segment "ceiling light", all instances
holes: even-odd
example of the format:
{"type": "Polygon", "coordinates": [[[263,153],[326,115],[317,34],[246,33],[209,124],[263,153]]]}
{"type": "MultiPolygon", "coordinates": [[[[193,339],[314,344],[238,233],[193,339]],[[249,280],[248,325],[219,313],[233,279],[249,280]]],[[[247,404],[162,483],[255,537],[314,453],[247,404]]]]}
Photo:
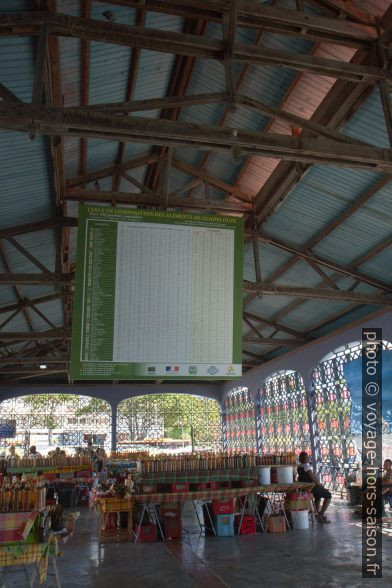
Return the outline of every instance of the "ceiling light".
{"type": "Polygon", "coordinates": [[[43,369],[47,369],[47,365],[46,364],[42,364],[38,367],[40,367],[40,369],[45,370],[43,369]]]}

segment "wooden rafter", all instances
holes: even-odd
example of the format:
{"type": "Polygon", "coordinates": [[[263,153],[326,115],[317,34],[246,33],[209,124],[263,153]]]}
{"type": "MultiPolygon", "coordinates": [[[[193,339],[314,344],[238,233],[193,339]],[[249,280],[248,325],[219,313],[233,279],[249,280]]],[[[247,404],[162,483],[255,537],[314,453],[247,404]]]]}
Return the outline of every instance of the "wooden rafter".
{"type": "MultiPolygon", "coordinates": [[[[17,34],[18,27],[22,27],[23,34],[36,34],[42,25],[48,25],[49,31],[58,35],[91,40],[180,55],[193,58],[206,58],[221,61],[225,46],[222,41],[186,34],[108,23],[91,19],[41,12],[19,14],[0,14],[0,33],[9,35],[13,32],[17,34]]],[[[245,64],[279,66],[340,78],[358,83],[374,84],[383,79],[391,79],[392,74],[375,66],[364,67],[355,63],[332,60],[293,52],[289,53],[237,43],[233,47],[233,62],[245,64]]]]}
{"type": "Polygon", "coordinates": [[[153,119],[133,117],[127,120],[117,115],[106,115],[95,111],[88,114],[57,108],[40,108],[35,105],[0,102],[0,128],[28,132],[34,131],[53,136],[81,136],[128,141],[140,143],[141,139],[147,143],[198,148],[204,150],[215,149],[228,152],[237,147],[243,153],[310,163],[320,163],[361,168],[376,171],[392,173],[392,154],[390,150],[358,144],[347,144],[336,141],[297,137],[261,132],[239,130],[234,131],[230,128],[153,119]]]}

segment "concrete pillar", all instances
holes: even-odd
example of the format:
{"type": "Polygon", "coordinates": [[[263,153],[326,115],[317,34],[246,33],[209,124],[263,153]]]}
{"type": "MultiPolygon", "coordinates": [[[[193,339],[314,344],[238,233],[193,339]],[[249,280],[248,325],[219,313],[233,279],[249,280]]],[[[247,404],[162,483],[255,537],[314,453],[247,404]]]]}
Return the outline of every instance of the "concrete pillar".
{"type": "Polygon", "coordinates": [[[321,463],[319,447],[318,431],[315,406],[315,398],[311,372],[310,372],[304,380],[305,389],[306,393],[308,417],[309,425],[311,446],[313,459],[313,465],[316,475],[319,473],[321,463]]]}
{"type": "Polygon", "coordinates": [[[111,416],[111,423],[112,427],[111,434],[111,451],[115,453],[117,446],[117,410],[118,404],[116,404],[112,403],[111,406],[112,411],[111,416]]]}

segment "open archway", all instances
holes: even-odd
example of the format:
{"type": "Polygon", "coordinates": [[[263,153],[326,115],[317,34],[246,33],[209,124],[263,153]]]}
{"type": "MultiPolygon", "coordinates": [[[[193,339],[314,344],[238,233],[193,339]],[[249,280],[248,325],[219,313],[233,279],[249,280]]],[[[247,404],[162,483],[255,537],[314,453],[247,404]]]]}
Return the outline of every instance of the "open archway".
{"type": "Polygon", "coordinates": [[[302,377],[298,372],[291,370],[285,370],[272,375],[263,382],[259,389],[257,397],[259,420],[260,445],[259,449],[260,453],[281,453],[294,452],[298,454],[303,450],[311,452],[311,446],[308,410],[305,386],[302,377]]]}
{"type": "Polygon", "coordinates": [[[117,447],[119,451],[142,451],[165,452],[218,451],[222,449],[222,421],[220,405],[216,400],[205,397],[187,394],[174,394],[167,393],[143,395],[123,400],[118,404],[117,419],[117,447]]]}
{"type": "Polygon", "coordinates": [[[8,399],[0,403],[0,419],[4,429],[8,429],[10,436],[0,436],[0,446],[3,453],[7,451],[7,446],[16,445],[17,453],[22,455],[27,452],[29,446],[36,445],[37,449],[41,454],[45,455],[57,445],[66,450],[84,445],[90,440],[96,445],[102,446],[109,451],[111,442],[111,406],[104,400],[88,396],[65,394],[36,394],[8,399]]]}
{"type": "MultiPolygon", "coordinates": [[[[362,345],[360,341],[356,341],[335,349],[323,358],[312,371],[313,407],[315,418],[315,428],[317,432],[316,444],[320,466],[320,475],[325,485],[336,491],[341,491],[347,478],[354,475],[361,463],[361,431],[357,428],[361,420],[361,407],[354,403],[347,377],[348,372],[347,367],[350,363],[361,359],[362,351],[362,345]]],[[[383,356],[385,351],[392,353],[392,344],[383,340],[383,356]]],[[[392,436],[384,430],[383,441],[392,436]]]]}

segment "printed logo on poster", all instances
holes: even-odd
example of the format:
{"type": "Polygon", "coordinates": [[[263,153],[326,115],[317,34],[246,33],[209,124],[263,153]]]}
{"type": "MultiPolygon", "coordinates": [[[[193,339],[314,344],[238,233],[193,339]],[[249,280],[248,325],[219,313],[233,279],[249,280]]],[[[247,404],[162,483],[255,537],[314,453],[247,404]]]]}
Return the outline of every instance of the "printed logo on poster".
{"type": "Polygon", "coordinates": [[[219,373],[219,369],[215,366],[211,366],[207,369],[207,373],[211,375],[217,375],[215,374],[219,373]]]}
{"type": "Polygon", "coordinates": [[[154,366],[148,366],[147,369],[148,374],[152,374],[156,372],[156,367],[154,366]]]}
{"type": "Polygon", "coordinates": [[[195,366],[189,366],[189,373],[190,375],[194,375],[197,374],[197,367],[195,366]]]}
{"type": "Polygon", "coordinates": [[[178,366],[174,366],[174,372],[179,372],[180,371],[180,367],[178,366]]]}
{"type": "Polygon", "coordinates": [[[171,373],[171,368],[172,370],[171,366],[166,366],[165,370],[167,374],[168,373],[171,373]]]}
{"type": "Polygon", "coordinates": [[[226,374],[230,375],[235,373],[235,369],[233,365],[230,365],[227,367],[226,374]]]}

